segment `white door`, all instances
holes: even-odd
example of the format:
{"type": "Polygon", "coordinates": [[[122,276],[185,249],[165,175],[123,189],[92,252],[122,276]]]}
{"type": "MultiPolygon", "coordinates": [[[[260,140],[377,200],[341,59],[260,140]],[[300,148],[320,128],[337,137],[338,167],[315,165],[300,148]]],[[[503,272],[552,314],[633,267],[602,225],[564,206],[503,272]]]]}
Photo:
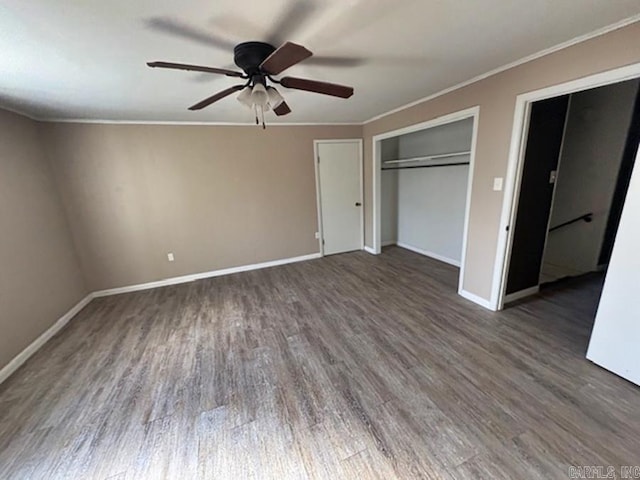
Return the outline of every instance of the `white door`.
{"type": "Polygon", "coordinates": [[[635,165],[625,201],[594,325],[586,357],[601,366],[640,386],[640,301],[640,254],[637,249],[640,244],[640,226],[638,222],[640,215],[640,150],[635,161],[635,165]]]}
{"type": "Polygon", "coordinates": [[[328,255],[361,249],[362,235],[361,217],[362,213],[361,182],[362,178],[361,165],[361,146],[360,141],[341,142],[321,142],[317,143],[318,163],[318,176],[322,233],[324,244],[324,254],[328,255]]]}

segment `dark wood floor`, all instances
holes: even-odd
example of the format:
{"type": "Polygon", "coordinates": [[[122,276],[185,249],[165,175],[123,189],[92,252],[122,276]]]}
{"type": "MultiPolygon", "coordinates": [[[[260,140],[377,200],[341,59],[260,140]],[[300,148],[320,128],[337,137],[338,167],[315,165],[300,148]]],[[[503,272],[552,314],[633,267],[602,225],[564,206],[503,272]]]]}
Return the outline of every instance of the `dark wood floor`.
{"type": "Polygon", "coordinates": [[[599,276],[552,291],[500,313],[491,313],[455,295],[457,269],[395,247],[377,257],[360,252],[153,290],[95,300],[0,388],[0,479],[267,479],[568,478],[569,465],[640,465],[640,389],[586,361],[584,356],[601,282],[599,276]]]}

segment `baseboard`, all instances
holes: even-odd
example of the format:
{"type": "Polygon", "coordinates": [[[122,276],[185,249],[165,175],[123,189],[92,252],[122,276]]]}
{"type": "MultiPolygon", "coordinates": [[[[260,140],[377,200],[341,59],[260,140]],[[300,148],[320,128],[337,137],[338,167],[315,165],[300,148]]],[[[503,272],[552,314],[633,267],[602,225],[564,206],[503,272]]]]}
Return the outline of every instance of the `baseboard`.
{"type": "Polygon", "coordinates": [[[453,259],[437,254],[433,252],[427,251],[417,247],[400,242],[395,243],[397,246],[414,252],[422,255],[427,256],[451,265],[458,267],[462,266],[461,265],[460,261],[453,259]]]}
{"type": "Polygon", "coordinates": [[[538,293],[540,290],[539,284],[535,286],[525,289],[509,294],[504,296],[504,303],[509,303],[538,293]]]}
{"type": "Polygon", "coordinates": [[[16,356],[4,367],[0,371],[0,383],[2,383],[22,365],[46,343],[50,339],[58,332],[81,310],[93,299],[93,294],[88,294],[79,302],[60,318],[50,327],[16,356]]]}
{"type": "Polygon", "coordinates": [[[202,279],[282,265],[320,258],[320,252],[307,255],[236,267],[171,278],[153,282],[98,291],[89,294],[60,318],[55,323],[0,370],[0,384],[4,381],[23,364],[60,330],[83,308],[94,298],[155,288],[189,282],[202,279]]]}
{"type": "MultiPolygon", "coordinates": [[[[371,254],[375,255],[377,254],[373,248],[365,245],[363,250],[371,254]]],[[[397,245],[395,241],[386,241],[381,243],[381,247],[385,247],[393,245],[397,245]]]]}
{"type": "Polygon", "coordinates": [[[320,258],[320,252],[312,254],[270,261],[256,264],[252,264],[205,272],[169,278],[157,281],[97,291],[93,293],[93,297],[100,297],[133,292],[191,282],[198,280],[266,268],[320,258]]]}
{"type": "Polygon", "coordinates": [[[458,294],[464,298],[481,306],[485,308],[493,311],[497,311],[497,307],[490,302],[490,301],[462,289],[458,291],[458,294]]]}

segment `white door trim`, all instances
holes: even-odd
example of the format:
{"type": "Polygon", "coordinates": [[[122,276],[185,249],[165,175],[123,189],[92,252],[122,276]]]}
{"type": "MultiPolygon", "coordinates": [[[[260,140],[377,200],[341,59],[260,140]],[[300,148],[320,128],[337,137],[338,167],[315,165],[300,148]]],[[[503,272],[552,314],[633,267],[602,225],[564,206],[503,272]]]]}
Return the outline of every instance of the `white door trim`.
{"type": "Polygon", "coordinates": [[[330,139],[314,140],[314,159],[313,157],[316,189],[316,198],[318,222],[317,230],[319,234],[319,249],[321,256],[324,256],[323,232],[322,219],[321,193],[319,175],[319,145],[325,143],[325,144],[340,143],[357,143],[359,148],[359,172],[360,194],[360,247],[361,251],[365,249],[364,240],[364,193],[363,170],[363,139],[359,138],[354,138],[350,139],[330,139]]]}
{"type": "Polygon", "coordinates": [[[459,281],[458,286],[458,293],[461,294],[464,290],[463,286],[464,282],[466,256],[468,241],[468,228],[469,224],[472,193],[472,186],[474,173],[478,126],[480,117],[480,107],[477,106],[472,109],[473,125],[471,150],[467,186],[467,193],[464,222],[462,251],[461,255],[459,281]]]}
{"type": "Polygon", "coordinates": [[[505,189],[499,231],[496,260],[494,267],[491,300],[491,305],[497,310],[503,310],[505,298],[506,280],[513,239],[513,228],[506,229],[514,224],[520,187],[527,133],[530,108],[533,102],[615,83],[640,77],[640,62],[630,65],[591,75],[556,85],[518,95],[516,99],[512,132],[505,183],[505,189]]]}
{"type": "Polygon", "coordinates": [[[476,106],[442,116],[434,119],[376,135],[372,137],[373,181],[372,189],[373,193],[373,248],[366,247],[367,251],[374,254],[381,254],[381,155],[380,142],[385,139],[466,119],[473,118],[473,129],[468,178],[463,237],[458,293],[462,295],[463,289],[469,220],[472,192],[472,186],[476,153],[477,135],[480,113],[480,106],[476,106]]]}

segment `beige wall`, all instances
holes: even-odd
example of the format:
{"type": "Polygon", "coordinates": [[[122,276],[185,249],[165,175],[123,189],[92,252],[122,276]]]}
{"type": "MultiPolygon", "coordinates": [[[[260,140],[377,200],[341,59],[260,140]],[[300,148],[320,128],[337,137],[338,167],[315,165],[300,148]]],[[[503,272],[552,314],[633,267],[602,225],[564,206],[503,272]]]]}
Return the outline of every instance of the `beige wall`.
{"type": "Polygon", "coordinates": [[[516,99],[516,95],[640,61],[640,24],[636,23],[508,70],[468,86],[364,125],[365,166],[365,240],[368,247],[373,244],[372,214],[372,136],[478,105],[480,110],[475,169],[473,179],[467,256],[466,256],[464,289],[484,299],[490,299],[494,266],[498,241],[499,223],[504,193],[492,191],[492,178],[505,176],[516,99]]]}
{"type": "Polygon", "coordinates": [[[54,323],[87,293],[74,250],[70,232],[50,168],[43,154],[36,123],[24,117],[0,110],[0,369],[54,323]]]}
{"type": "Polygon", "coordinates": [[[258,127],[77,124],[42,124],[42,132],[65,204],[80,259],[90,290],[106,289],[153,281],[171,277],[310,254],[318,252],[316,195],[312,140],[332,138],[362,138],[361,126],[269,126],[264,131],[258,127]],[[167,262],[167,252],[174,252],[175,262],[167,262]]]}

